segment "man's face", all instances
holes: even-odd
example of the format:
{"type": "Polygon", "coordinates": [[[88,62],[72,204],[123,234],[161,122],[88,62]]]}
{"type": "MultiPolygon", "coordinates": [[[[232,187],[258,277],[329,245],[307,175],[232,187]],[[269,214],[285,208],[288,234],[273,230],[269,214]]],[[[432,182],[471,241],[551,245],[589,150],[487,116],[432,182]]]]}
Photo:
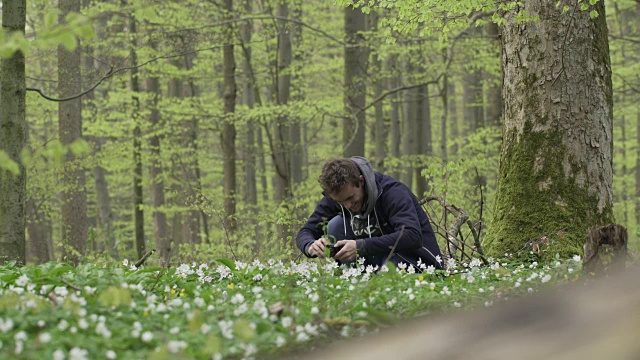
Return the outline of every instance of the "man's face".
{"type": "Polygon", "coordinates": [[[332,199],[340,204],[345,208],[351,211],[356,213],[361,211],[364,205],[365,194],[364,193],[364,179],[362,175],[361,175],[359,180],[360,182],[359,186],[355,186],[351,183],[347,183],[340,192],[329,195],[332,199]]]}

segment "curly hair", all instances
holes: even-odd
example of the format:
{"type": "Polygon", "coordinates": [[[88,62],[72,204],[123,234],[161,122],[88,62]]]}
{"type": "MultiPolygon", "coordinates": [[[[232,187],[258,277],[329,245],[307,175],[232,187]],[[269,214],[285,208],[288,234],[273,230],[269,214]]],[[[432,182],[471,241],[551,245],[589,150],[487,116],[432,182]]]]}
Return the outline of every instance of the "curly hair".
{"type": "Polygon", "coordinates": [[[326,162],[323,167],[322,172],[318,179],[321,186],[324,191],[329,194],[337,194],[344,188],[345,184],[349,183],[356,187],[360,187],[360,182],[361,170],[354,160],[346,158],[342,158],[340,159],[333,159],[326,162]]]}

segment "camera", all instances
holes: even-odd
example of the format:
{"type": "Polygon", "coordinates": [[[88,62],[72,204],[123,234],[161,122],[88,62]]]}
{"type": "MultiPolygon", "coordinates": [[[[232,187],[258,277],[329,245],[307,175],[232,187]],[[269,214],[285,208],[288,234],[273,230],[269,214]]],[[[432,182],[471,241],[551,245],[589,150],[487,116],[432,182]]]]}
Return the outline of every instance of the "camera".
{"type": "Polygon", "coordinates": [[[333,244],[327,244],[326,246],[329,248],[330,252],[330,257],[335,257],[335,256],[339,250],[340,249],[333,244]]]}

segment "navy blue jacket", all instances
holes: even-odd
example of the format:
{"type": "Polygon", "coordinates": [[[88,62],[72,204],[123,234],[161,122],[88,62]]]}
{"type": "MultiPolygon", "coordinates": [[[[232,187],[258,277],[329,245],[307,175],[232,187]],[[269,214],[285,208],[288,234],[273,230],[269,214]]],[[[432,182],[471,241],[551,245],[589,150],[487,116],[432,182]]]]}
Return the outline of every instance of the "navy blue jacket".
{"type": "MultiPolygon", "coordinates": [[[[392,177],[375,172],[375,181],[377,192],[374,210],[368,216],[375,216],[383,235],[356,239],[358,255],[365,258],[365,264],[380,265],[382,261],[390,261],[396,265],[401,262],[416,267],[419,258],[423,264],[441,268],[442,264],[435,259],[440,259],[441,253],[427,215],[415,196],[407,186],[392,177]],[[391,259],[387,259],[391,249],[400,237],[391,259]]],[[[342,215],[349,227],[352,214],[344,209],[327,195],[318,203],[315,210],[306,223],[299,232],[296,239],[298,248],[308,257],[312,257],[306,251],[313,242],[324,235],[323,227],[329,220],[338,215],[342,215]]]]}

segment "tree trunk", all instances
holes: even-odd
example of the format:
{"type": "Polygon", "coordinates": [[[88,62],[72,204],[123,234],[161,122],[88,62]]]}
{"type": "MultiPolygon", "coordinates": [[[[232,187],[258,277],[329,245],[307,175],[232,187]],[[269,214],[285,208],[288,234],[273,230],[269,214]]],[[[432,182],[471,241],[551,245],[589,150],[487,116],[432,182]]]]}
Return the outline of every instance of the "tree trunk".
{"type": "MultiPolygon", "coordinates": [[[[389,131],[390,135],[390,147],[389,151],[392,158],[397,159],[400,157],[400,106],[397,91],[388,96],[390,104],[390,127],[389,131]]],[[[397,55],[389,55],[386,60],[386,65],[387,69],[390,73],[388,80],[388,89],[396,89],[399,85],[397,69],[397,55]]],[[[397,169],[389,174],[398,180],[400,174],[397,169]]]]}
{"type": "Polygon", "coordinates": [[[366,99],[366,79],[368,55],[368,49],[364,43],[363,33],[365,29],[365,15],[361,10],[346,6],[344,10],[344,26],[346,43],[344,53],[344,107],[345,117],[343,123],[343,152],[345,157],[365,155],[365,112],[361,110],[364,108],[366,99]]]}
{"type": "MultiPolygon", "coordinates": [[[[82,140],[82,101],[80,97],[72,100],[60,102],[58,106],[59,118],[59,134],[60,142],[69,149],[64,160],[64,171],[62,177],[64,188],[61,195],[62,209],[62,228],[63,258],[77,265],[85,254],[87,238],[87,213],[86,202],[85,173],[82,163],[70,149],[70,145],[77,141],[82,140]]],[[[63,45],[58,45],[58,87],[60,99],[78,94],[82,91],[81,60],[80,46],[72,51],[67,50],[63,45]]],[[[59,22],[64,23],[65,16],[71,12],[80,13],[80,0],[59,0],[59,22]]]]}
{"type": "Polygon", "coordinates": [[[148,105],[150,108],[150,114],[149,121],[151,134],[149,138],[150,154],[150,173],[151,189],[153,204],[154,236],[160,259],[163,265],[168,265],[170,260],[172,249],[166,214],[163,209],[165,205],[164,182],[164,177],[162,165],[161,145],[161,141],[159,133],[163,127],[160,121],[160,115],[158,107],[160,92],[159,79],[155,77],[146,78],[146,89],[150,96],[150,101],[148,105]]]}
{"type": "MultiPolygon", "coordinates": [[[[290,123],[293,121],[287,114],[278,115],[277,122],[273,127],[273,163],[275,168],[274,189],[275,187],[274,198],[277,205],[287,201],[291,198],[292,184],[290,164],[291,148],[291,136],[290,123]]],[[[286,107],[290,99],[291,71],[290,67],[292,59],[292,54],[291,33],[289,24],[285,21],[279,19],[278,24],[278,59],[275,88],[277,92],[276,97],[276,102],[278,106],[286,107]]],[[[282,240],[284,246],[290,246],[288,239],[293,235],[288,224],[279,224],[277,227],[278,238],[282,240]]],[[[289,15],[287,2],[283,1],[278,3],[277,8],[278,17],[287,18],[289,15]]]]}
{"type": "MultiPolygon", "coordinates": [[[[500,126],[500,121],[502,114],[502,95],[501,91],[502,85],[502,81],[501,74],[497,75],[492,75],[488,77],[487,104],[487,111],[486,126],[500,126]]],[[[484,26],[486,35],[489,37],[493,48],[494,44],[498,48],[499,36],[499,28],[495,23],[489,22],[484,26]]],[[[499,52],[496,52],[496,57],[500,56],[499,52]]]]}
{"type": "MultiPolygon", "coordinates": [[[[637,108],[636,125],[636,153],[635,176],[635,207],[636,229],[636,238],[640,237],[640,229],[637,227],[640,226],[640,108],[637,108]]],[[[635,19],[636,31],[635,35],[640,37],[640,2],[636,4],[635,19]]],[[[636,83],[640,85],[640,74],[636,74],[636,83]]],[[[636,56],[640,56],[640,48],[639,48],[636,56]]]]}
{"type": "Polygon", "coordinates": [[[134,180],[133,189],[134,195],[133,199],[135,243],[136,252],[138,259],[142,258],[146,251],[144,228],[144,220],[143,205],[144,205],[142,177],[143,177],[142,148],[142,138],[140,110],[140,102],[139,98],[140,88],[137,65],[136,40],[136,20],[134,15],[129,15],[129,31],[132,35],[132,44],[130,52],[131,69],[130,74],[130,86],[132,93],[133,106],[132,111],[132,118],[134,122],[133,139],[134,180]]]}
{"type": "Polygon", "coordinates": [[[447,96],[447,111],[448,119],[447,123],[450,130],[450,139],[454,140],[451,146],[450,153],[451,157],[456,157],[458,153],[459,126],[458,111],[458,99],[454,79],[448,77],[447,96]]]}
{"type": "MultiPolygon", "coordinates": [[[[257,157],[257,153],[263,149],[257,149],[256,142],[256,122],[250,119],[245,130],[245,139],[243,152],[244,154],[244,183],[243,200],[254,212],[257,205],[257,183],[256,179],[257,157]]],[[[251,68],[252,54],[251,42],[253,30],[253,21],[247,21],[242,25],[240,30],[242,37],[244,55],[242,64],[243,74],[243,103],[250,109],[254,108],[256,100],[255,92],[256,90],[251,68]]],[[[245,0],[245,12],[248,14],[252,13],[252,0],[245,0]]]]}
{"type": "MultiPolygon", "coordinates": [[[[290,149],[289,166],[292,190],[303,181],[303,155],[306,151],[302,140],[301,117],[296,115],[292,120],[289,130],[290,149]]],[[[301,47],[302,39],[302,27],[297,23],[290,23],[291,43],[297,48],[301,47]]],[[[291,16],[295,20],[302,20],[302,5],[301,1],[295,1],[291,16]]],[[[292,45],[290,51],[292,60],[298,63],[302,63],[301,53],[300,51],[294,53],[292,45]]],[[[294,89],[295,96],[294,100],[298,101],[302,101],[304,96],[302,88],[299,86],[294,89]]],[[[289,64],[291,79],[291,86],[294,86],[300,82],[299,77],[295,75],[291,68],[291,64],[289,64]]]]}
{"type": "Polygon", "coordinates": [[[416,173],[416,194],[420,198],[425,196],[429,189],[429,184],[427,178],[422,175],[422,170],[426,169],[430,159],[433,156],[432,141],[431,111],[428,85],[422,85],[417,90],[418,100],[417,104],[416,133],[418,137],[416,146],[418,157],[416,173]]]}
{"type": "MultiPolygon", "coordinates": [[[[418,137],[417,131],[418,101],[418,88],[414,88],[403,91],[402,95],[404,100],[403,105],[402,140],[402,147],[403,159],[402,174],[400,179],[409,189],[413,189],[414,168],[418,137]]],[[[406,77],[410,78],[415,70],[411,63],[405,61],[404,68],[404,72],[406,77]]]]}
{"type": "Polygon", "coordinates": [[[53,252],[52,229],[50,223],[46,217],[45,213],[40,209],[38,204],[35,199],[31,198],[27,204],[27,226],[28,236],[26,250],[26,260],[28,263],[39,264],[48,262],[53,260],[53,252]]]}
{"type": "MultiPolygon", "coordinates": [[[[233,25],[230,21],[226,27],[226,34],[225,45],[223,46],[224,78],[224,112],[225,116],[221,138],[222,149],[224,162],[223,166],[224,180],[224,222],[225,228],[228,232],[233,233],[236,227],[235,213],[236,211],[236,156],[235,152],[236,130],[233,120],[233,116],[235,112],[236,93],[235,68],[233,29],[233,25]]],[[[224,5],[225,19],[230,20],[233,15],[233,0],[224,0],[224,5]]]]}
{"type": "Polygon", "coordinates": [[[449,75],[445,74],[443,77],[443,86],[441,91],[440,96],[442,103],[442,107],[443,111],[440,122],[441,136],[440,145],[441,143],[441,156],[443,164],[446,164],[448,160],[448,141],[447,136],[449,114],[449,75]]]}
{"type": "MultiPolygon", "coordinates": [[[[26,171],[20,160],[20,154],[26,144],[27,134],[25,92],[25,55],[20,51],[16,51],[12,56],[1,60],[0,78],[0,151],[4,151],[9,158],[18,163],[19,168],[17,174],[9,173],[0,168],[0,265],[6,261],[15,261],[19,264],[25,264],[25,218],[26,196],[26,171]]],[[[2,15],[2,30],[9,32],[25,32],[26,15],[26,0],[21,0],[3,2],[2,15]]]]}
{"type": "Polygon", "coordinates": [[[573,8],[581,4],[563,0],[558,7],[555,3],[539,0],[526,1],[525,9],[529,15],[539,17],[542,21],[523,23],[516,21],[514,12],[507,12],[502,31],[504,121],[503,140],[493,223],[488,240],[492,256],[528,251],[531,244],[544,239],[554,246],[547,256],[581,253],[586,230],[593,226],[612,223],[612,95],[611,68],[604,2],[599,1],[592,8],[599,16],[591,20],[589,12],[573,8]],[[570,11],[562,12],[563,5],[570,6],[570,11]]]}
{"type": "MultiPolygon", "coordinates": [[[[388,130],[384,120],[383,101],[378,101],[374,106],[375,121],[372,130],[372,136],[374,148],[370,150],[372,164],[375,170],[381,172],[385,172],[384,165],[384,160],[386,156],[386,147],[388,130]]],[[[373,98],[377,99],[382,95],[386,80],[382,74],[384,74],[382,61],[380,59],[381,54],[376,51],[372,58],[372,73],[375,73],[373,98]]],[[[377,31],[378,28],[379,14],[373,10],[369,15],[368,21],[369,27],[369,31],[377,31]]]]}
{"type": "MultiPolygon", "coordinates": [[[[194,200],[197,195],[194,188],[202,190],[202,186],[198,156],[198,144],[199,118],[195,116],[187,121],[187,132],[185,141],[188,145],[190,152],[189,170],[186,176],[189,184],[188,195],[194,200]]],[[[200,244],[202,239],[200,232],[201,224],[204,231],[205,243],[209,243],[207,222],[206,222],[207,216],[201,210],[190,209],[186,215],[191,243],[196,244],[200,244]]],[[[193,75],[188,78],[188,95],[193,99],[197,99],[200,95],[199,88],[195,85],[193,75]]],[[[186,68],[191,74],[193,67],[193,55],[186,55],[184,59],[186,68]]],[[[188,51],[191,52],[193,48],[192,44],[188,44],[188,51]]]]}
{"type": "MultiPolygon", "coordinates": [[[[479,128],[484,126],[484,118],[482,84],[482,72],[478,69],[469,68],[463,82],[464,100],[464,122],[465,136],[475,133],[479,128]]],[[[478,33],[478,30],[473,30],[474,35],[478,33]]]]}

